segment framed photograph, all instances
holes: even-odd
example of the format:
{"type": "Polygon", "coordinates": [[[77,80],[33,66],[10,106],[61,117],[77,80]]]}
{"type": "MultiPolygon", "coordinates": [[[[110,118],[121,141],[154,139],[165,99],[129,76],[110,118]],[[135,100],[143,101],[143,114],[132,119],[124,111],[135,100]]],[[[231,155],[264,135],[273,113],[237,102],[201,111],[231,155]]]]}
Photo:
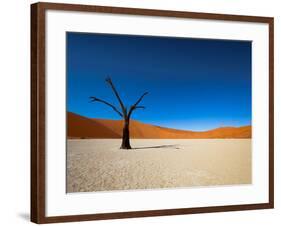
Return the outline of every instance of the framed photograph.
{"type": "Polygon", "coordinates": [[[265,17],[201,13],[144,9],[47,3],[31,4],[31,126],[32,130],[31,149],[31,222],[45,223],[139,217],[274,208],[273,117],[273,18],[265,17]]]}

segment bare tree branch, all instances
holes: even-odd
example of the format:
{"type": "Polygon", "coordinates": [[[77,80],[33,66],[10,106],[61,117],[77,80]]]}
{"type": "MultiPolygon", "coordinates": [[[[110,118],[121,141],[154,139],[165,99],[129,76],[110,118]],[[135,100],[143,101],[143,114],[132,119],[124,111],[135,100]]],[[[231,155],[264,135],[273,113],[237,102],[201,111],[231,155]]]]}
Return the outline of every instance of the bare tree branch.
{"type": "Polygon", "coordinates": [[[90,99],[91,97],[91,102],[96,102],[94,101],[99,102],[100,102],[105,104],[109,106],[122,117],[124,117],[122,113],[113,105],[109,103],[108,102],[98,98],[91,96],[90,99]]]}
{"type": "Polygon", "coordinates": [[[138,104],[142,101],[143,97],[149,93],[147,92],[143,93],[135,103],[136,104],[131,105],[129,109],[125,106],[124,105],[120,97],[118,92],[115,87],[110,77],[107,77],[105,80],[110,86],[114,93],[119,103],[120,107],[116,107],[112,104],[106,101],[93,96],[90,97],[91,101],[89,102],[100,102],[112,108],[116,113],[122,117],[124,121],[122,139],[121,149],[131,149],[130,142],[130,135],[129,128],[130,118],[133,111],[137,109],[145,109],[145,106],[142,106],[138,104]]]}
{"type": "Polygon", "coordinates": [[[138,106],[138,105],[142,100],[144,97],[144,96],[148,94],[148,92],[145,92],[145,93],[141,95],[141,97],[137,100],[135,104],[131,106],[128,114],[128,118],[130,118],[132,113],[134,110],[140,108],[138,109],[143,109],[146,107],[142,106],[138,106]]]}
{"type": "Polygon", "coordinates": [[[104,80],[109,84],[118,100],[122,110],[124,117],[127,113],[127,111],[117,91],[110,77],[108,77],[104,80]]]}
{"type": "Polygon", "coordinates": [[[137,101],[133,106],[135,106],[136,107],[142,100],[144,96],[148,94],[148,92],[145,92],[137,101]]]}

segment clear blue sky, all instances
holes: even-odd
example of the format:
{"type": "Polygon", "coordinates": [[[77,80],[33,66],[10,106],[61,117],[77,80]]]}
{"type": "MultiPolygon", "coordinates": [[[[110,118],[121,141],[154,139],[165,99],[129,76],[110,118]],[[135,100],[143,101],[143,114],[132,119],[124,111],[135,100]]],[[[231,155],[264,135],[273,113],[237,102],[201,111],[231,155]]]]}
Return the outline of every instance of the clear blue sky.
{"type": "Polygon", "coordinates": [[[251,124],[251,42],[183,38],[98,34],[79,33],[67,32],[67,110],[87,117],[96,118],[120,119],[119,115],[107,106],[97,102],[89,104],[89,96],[94,96],[108,101],[118,106],[118,102],[109,87],[104,81],[107,76],[111,77],[125,104],[129,106],[134,103],[143,92],[148,91],[149,93],[143,100],[142,104],[147,108],[143,110],[136,110],[131,118],[147,123],[173,128],[201,131],[223,126],[242,126],[251,124]]]}

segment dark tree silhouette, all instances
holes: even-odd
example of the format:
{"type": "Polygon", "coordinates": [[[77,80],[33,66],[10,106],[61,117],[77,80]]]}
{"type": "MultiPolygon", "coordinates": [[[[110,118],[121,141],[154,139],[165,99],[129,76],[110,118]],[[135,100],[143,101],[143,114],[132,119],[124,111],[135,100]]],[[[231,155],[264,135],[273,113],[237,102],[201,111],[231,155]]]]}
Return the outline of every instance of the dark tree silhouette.
{"type": "Polygon", "coordinates": [[[108,83],[116,97],[119,103],[121,110],[121,111],[116,107],[112,104],[108,102],[93,96],[90,97],[92,103],[93,102],[100,102],[112,108],[119,116],[123,118],[124,122],[123,132],[122,139],[121,149],[131,149],[130,140],[130,133],[129,129],[130,119],[133,112],[137,109],[145,109],[144,105],[143,107],[138,104],[142,101],[143,97],[149,93],[147,92],[143,93],[139,98],[134,104],[130,106],[129,111],[127,108],[123,103],[110,77],[109,77],[104,80],[108,83]]]}

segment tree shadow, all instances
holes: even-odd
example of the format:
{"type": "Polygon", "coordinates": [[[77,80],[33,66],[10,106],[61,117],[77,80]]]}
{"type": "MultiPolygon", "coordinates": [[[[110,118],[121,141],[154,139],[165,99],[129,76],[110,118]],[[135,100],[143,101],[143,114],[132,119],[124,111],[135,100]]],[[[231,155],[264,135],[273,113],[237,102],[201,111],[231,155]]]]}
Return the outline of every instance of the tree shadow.
{"type": "Polygon", "coordinates": [[[172,145],[163,145],[151,146],[139,147],[131,148],[136,150],[143,149],[151,149],[166,148],[173,148],[173,147],[177,149],[179,149],[176,144],[172,145]]]}

